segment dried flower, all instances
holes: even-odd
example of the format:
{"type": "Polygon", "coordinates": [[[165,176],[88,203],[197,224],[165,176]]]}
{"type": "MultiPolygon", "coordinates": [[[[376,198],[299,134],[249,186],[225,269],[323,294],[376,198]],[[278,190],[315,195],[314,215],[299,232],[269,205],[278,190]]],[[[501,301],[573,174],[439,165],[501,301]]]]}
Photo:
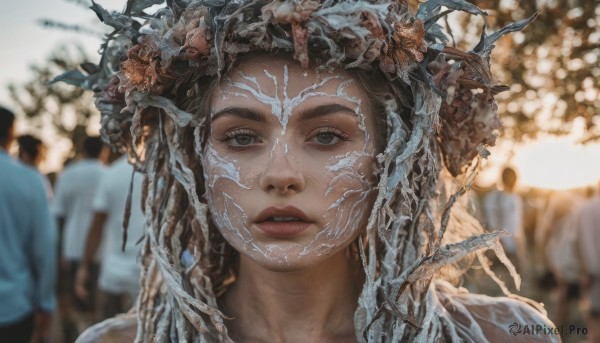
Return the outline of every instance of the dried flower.
{"type": "Polygon", "coordinates": [[[291,24],[292,28],[292,35],[294,43],[294,58],[300,62],[304,68],[308,67],[309,62],[308,53],[308,31],[303,23],[310,17],[310,15],[318,9],[320,5],[318,1],[310,0],[291,0],[285,1],[275,0],[262,8],[262,18],[266,21],[270,21],[275,24],[291,24]]]}
{"type": "Polygon", "coordinates": [[[384,56],[380,63],[380,67],[383,71],[390,72],[395,72],[399,74],[405,74],[424,58],[424,54],[427,50],[427,44],[425,40],[425,31],[423,22],[419,20],[405,23],[401,22],[395,23],[393,27],[394,31],[392,38],[384,48],[384,56]]]}
{"type": "Polygon", "coordinates": [[[119,86],[120,80],[117,75],[113,75],[108,82],[105,87],[102,95],[103,101],[110,103],[119,103],[117,104],[125,103],[125,97],[124,99],[125,94],[119,90],[119,86]]]}
{"type": "Polygon", "coordinates": [[[121,68],[121,83],[120,90],[126,92],[135,89],[153,94],[158,94],[162,93],[164,89],[163,85],[159,82],[159,78],[157,68],[159,61],[158,57],[160,52],[156,38],[152,36],[143,36],[139,39],[139,43],[133,46],[127,53],[127,60],[122,63],[121,68]]]}
{"type": "Polygon", "coordinates": [[[208,27],[202,17],[199,22],[199,26],[192,29],[187,32],[184,45],[182,48],[190,59],[198,59],[209,54],[211,47],[211,43],[210,43],[208,27]]]}
{"type": "Polygon", "coordinates": [[[262,13],[262,18],[267,21],[270,21],[276,24],[290,24],[294,22],[299,23],[304,22],[309,19],[310,15],[318,9],[320,5],[319,1],[311,0],[289,0],[283,1],[279,0],[275,0],[264,6],[261,11],[262,13]]]}
{"type": "Polygon", "coordinates": [[[440,145],[446,166],[452,175],[456,176],[462,172],[462,168],[466,165],[478,154],[477,147],[481,145],[495,145],[496,131],[501,128],[501,123],[497,115],[497,106],[492,96],[507,88],[503,86],[494,85],[492,80],[488,60],[475,53],[467,53],[451,48],[445,48],[444,51],[458,61],[453,64],[447,63],[443,54],[435,61],[430,64],[430,68],[435,72],[434,81],[438,88],[446,90],[447,94],[441,105],[439,114],[442,124],[440,131],[440,145]]]}

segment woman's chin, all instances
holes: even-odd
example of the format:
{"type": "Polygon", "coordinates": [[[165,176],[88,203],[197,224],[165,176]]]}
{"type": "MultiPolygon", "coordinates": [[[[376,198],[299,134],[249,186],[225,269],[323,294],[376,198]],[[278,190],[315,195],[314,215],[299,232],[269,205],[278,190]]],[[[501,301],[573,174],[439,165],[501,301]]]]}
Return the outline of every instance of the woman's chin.
{"type": "Polygon", "coordinates": [[[240,251],[241,254],[252,264],[274,272],[288,272],[301,271],[318,265],[330,257],[342,247],[333,248],[324,246],[312,248],[294,243],[279,242],[267,244],[254,251],[240,251]]]}

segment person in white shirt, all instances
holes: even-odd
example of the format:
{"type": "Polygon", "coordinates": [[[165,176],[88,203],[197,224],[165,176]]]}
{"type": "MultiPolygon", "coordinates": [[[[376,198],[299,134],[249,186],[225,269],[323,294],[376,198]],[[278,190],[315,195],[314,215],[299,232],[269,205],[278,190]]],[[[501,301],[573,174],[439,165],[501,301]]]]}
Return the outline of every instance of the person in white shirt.
{"type": "Polygon", "coordinates": [[[77,274],[75,287],[77,296],[85,300],[89,295],[88,284],[90,269],[94,254],[98,249],[100,242],[104,240],[105,246],[101,262],[98,286],[101,296],[101,309],[103,318],[108,318],[125,311],[133,304],[139,291],[139,278],[140,270],[137,262],[137,258],[140,247],[137,243],[143,235],[144,229],[144,218],[141,206],[141,189],[142,175],[133,171],[133,167],[127,162],[127,156],[124,155],[114,162],[102,178],[93,204],[94,216],[86,241],[84,255],[77,274]],[[129,191],[131,198],[131,204],[127,230],[127,239],[124,250],[122,249],[123,239],[123,226],[129,191]]]}
{"type": "Polygon", "coordinates": [[[520,196],[515,192],[515,188],[517,181],[517,175],[515,170],[509,167],[505,167],[502,172],[502,189],[492,191],[483,198],[483,206],[487,228],[494,231],[499,230],[508,231],[511,235],[502,238],[502,244],[507,255],[518,260],[522,253],[523,235],[523,205],[520,196]]]}
{"type": "MultiPolygon", "coordinates": [[[[92,204],[99,181],[106,169],[104,165],[107,153],[100,137],[86,137],[83,146],[83,159],[70,163],[58,177],[56,187],[56,195],[53,204],[53,213],[57,220],[60,235],[61,249],[60,278],[61,282],[60,293],[61,310],[63,317],[63,327],[66,342],[72,342],[83,329],[91,323],[94,309],[95,297],[91,298],[89,302],[83,302],[74,296],[73,286],[76,272],[82,257],[84,244],[93,214],[92,204]]],[[[98,269],[98,256],[91,267],[94,281],[97,277],[98,269]]]]}
{"type": "Polygon", "coordinates": [[[587,327],[590,329],[588,338],[590,342],[600,342],[600,194],[596,194],[595,196],[588,200],[576,209],[574,226],[577,237],[577,248],[582,270],[583,287],[586,304],[588,308],[586,313],[587,327]]]}

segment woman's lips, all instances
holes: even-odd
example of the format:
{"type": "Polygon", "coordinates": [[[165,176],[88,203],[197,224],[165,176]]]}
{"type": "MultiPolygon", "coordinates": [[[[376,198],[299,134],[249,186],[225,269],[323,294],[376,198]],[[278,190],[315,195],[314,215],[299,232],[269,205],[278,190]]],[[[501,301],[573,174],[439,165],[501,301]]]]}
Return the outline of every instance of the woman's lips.
{"type": "Polygon", "coordinates": [[[313,223],[301,221],[290,221],[284,222],[268,221],[264,221],[255,224],[263,233],[269,236],[283,238],[288,237],[292,237],[300,234],[309,228],[309,226],[313,223]]]}
{"type": "Polygon", "coordinates": [[[255,225],[266,235],[274,237],[290,237],[298,235],[308,229],[308,228],[312,223],[303,211],[293,206],[273,206],[265,209],[258,214],[254,221],[255,225]]]}

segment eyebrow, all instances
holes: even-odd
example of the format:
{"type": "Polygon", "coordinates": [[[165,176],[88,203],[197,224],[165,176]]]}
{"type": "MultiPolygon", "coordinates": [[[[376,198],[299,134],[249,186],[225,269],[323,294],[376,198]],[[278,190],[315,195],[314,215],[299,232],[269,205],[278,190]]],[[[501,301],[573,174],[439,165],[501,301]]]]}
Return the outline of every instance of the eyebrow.
{"type": "Polygon", "coordinates": [[[262,113],[251,109],[239,107],[227,107],[212,115],[211,122],[222,116],[236,116],[241,118],[255,121],[263,123],[267,121],[265,117],[262,113]]]}
{"type": "Polygon", "coordinates": [[[346,106],[339,104],[326,104],[328,105],[323,105],[307,109],[300,112],[299,116],[301,120],[306,120],[313,119],[324,116],[329,114],[338,113],[350,112],[354,116],[356,116],[356,111],[346,106]]]}
{"type": "MultiPolygon", "coordinates": [[[[318,106],[301,111],[298,115],[301,120],[309,120],[335,113],[350,113],[354,116],[356,115],[356,111],[346,106],[339,104],[328,104],[324,105],[318,106]]],[[[262,123],[266,122],[266,118],[262,113],[249,108],[235,107],[227,107],[212,115],[211,122],[222,116],[234,116],[262,123]]]]}

